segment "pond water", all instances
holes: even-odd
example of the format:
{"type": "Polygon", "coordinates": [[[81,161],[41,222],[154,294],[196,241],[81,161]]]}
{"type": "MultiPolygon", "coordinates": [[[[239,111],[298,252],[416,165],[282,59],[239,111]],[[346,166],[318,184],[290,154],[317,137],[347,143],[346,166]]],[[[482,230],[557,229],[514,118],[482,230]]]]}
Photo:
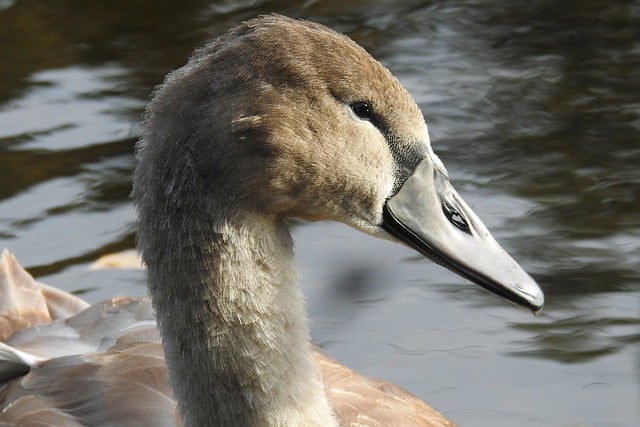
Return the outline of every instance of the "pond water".
{"type": "Polygon", "coordinates": [[[394,72],[418,101],[429,124],[433,146],[444,161],[457,188],[511,254],[537,279],[546,292],[547,306],[536,318],[395,244],[376,240],[334,223],[300,224],[294,227],[302,285],[308,300],[314,340],[337,359],[361,372],[397,383],[419,395],[462,426],[640,426],[640,6],[637,2],[475,1],[307,1],[295,6],[283,1],[240,0],[219,2],[184,0],[177,3],[144,1],[1,1],[0,7],[0,245],[13,251],[27,268],[42,281],[70,290],[93,302],[115,294],[145,294],[142,271],[89,271],[86,266],[99,255],[134,247],[135,217],[128,195],[140,115],[152,89],[168,71],[181,66],[194,48],[243,20],[269,11],[316,20],[351,36],[394,72]]]}

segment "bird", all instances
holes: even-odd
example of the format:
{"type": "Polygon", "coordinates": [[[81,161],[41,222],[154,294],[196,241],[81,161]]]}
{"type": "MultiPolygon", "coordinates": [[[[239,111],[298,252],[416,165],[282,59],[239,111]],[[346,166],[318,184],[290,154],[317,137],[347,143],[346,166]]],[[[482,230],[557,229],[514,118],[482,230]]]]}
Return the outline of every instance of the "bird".
{"type": "Polygon", "coordinates": [[[338,221],[370,235],[407,245],[429,259],[508,300],[536,312],[543,308],[544,296],[536,282],[502,248],[450,183],[448,172],[431,147],[427,126],[420,108],[392,73],[350,38],[315,22],[272,14],[245,21],[195,51],[184,66],[169,73],[155,91],[144,113],[137,147],[132,196],[138,217],[137,245],[146,269],[148,297],[118,297],[91,305],[74,296],[36,281],[7,250],[2,254],[0,281],[0,421],[9,425],[300,426],[448,426],[454,424],[410,392],[386,382],[363,376],[336,361],[311,343],[303,295],[298,286],[289,226],[292,219],[338,221]]]}

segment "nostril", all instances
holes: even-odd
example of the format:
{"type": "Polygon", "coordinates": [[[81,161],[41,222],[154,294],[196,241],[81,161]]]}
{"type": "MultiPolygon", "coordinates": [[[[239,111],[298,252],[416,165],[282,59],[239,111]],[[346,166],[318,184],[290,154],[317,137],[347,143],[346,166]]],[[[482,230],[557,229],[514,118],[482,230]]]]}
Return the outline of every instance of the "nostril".
{"type": "Polygon", "coordinates": [[[444,214],[451,223],[459,229],[464,232],[471,234],[469,226],[463,215],[454,207],[445,200],[442,204],[442,209],[444,214]]]}

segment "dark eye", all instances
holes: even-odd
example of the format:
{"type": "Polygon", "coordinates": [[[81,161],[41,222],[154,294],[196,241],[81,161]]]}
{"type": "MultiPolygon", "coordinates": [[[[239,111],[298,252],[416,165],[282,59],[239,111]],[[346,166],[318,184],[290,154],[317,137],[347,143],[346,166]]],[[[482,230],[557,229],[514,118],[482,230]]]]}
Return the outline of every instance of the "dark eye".
{"type": "Polygon", "coordinates": [[[370,104],[366,102],[356,102],[349,105],[358,118],[365,120],[369,120],[369,121],[373,119],[373,110],[370,104]]]}
{"type": "Polygon", "coordinates": [[[449,221],[458,228],[462,231],[471,234],[469,226],[467,222],[464,218],[461,213],[448,203],[444,201],[442,205],[443,212],[449,221]]]}

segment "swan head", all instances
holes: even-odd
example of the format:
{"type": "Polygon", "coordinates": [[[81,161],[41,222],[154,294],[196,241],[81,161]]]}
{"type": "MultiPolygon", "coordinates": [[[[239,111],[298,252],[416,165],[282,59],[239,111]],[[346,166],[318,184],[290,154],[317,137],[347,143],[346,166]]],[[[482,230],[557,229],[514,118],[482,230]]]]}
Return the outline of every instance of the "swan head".
{"type": "Polygon", "coordinates": [[[139,164],[134,181],[134,193],[144,234],[145,217],[162,215],[177,219],[179,210],[185,218],[210,215],[218,220],[234,215],[279,219],[332,220],[343,222],[367,233],[404,242],[435,261],[507,299],[537,311],[543,306],[543,295],[533,279],[497,244],[480,220],[450,185],[445,167],[432,150],[424,117],[413,99],[392,74],[352,40],[319,24],[272,15],[245,22],[195,53],[187,65],[169,75],[157,90],[146,114],[138,156],[139,164]]]}

